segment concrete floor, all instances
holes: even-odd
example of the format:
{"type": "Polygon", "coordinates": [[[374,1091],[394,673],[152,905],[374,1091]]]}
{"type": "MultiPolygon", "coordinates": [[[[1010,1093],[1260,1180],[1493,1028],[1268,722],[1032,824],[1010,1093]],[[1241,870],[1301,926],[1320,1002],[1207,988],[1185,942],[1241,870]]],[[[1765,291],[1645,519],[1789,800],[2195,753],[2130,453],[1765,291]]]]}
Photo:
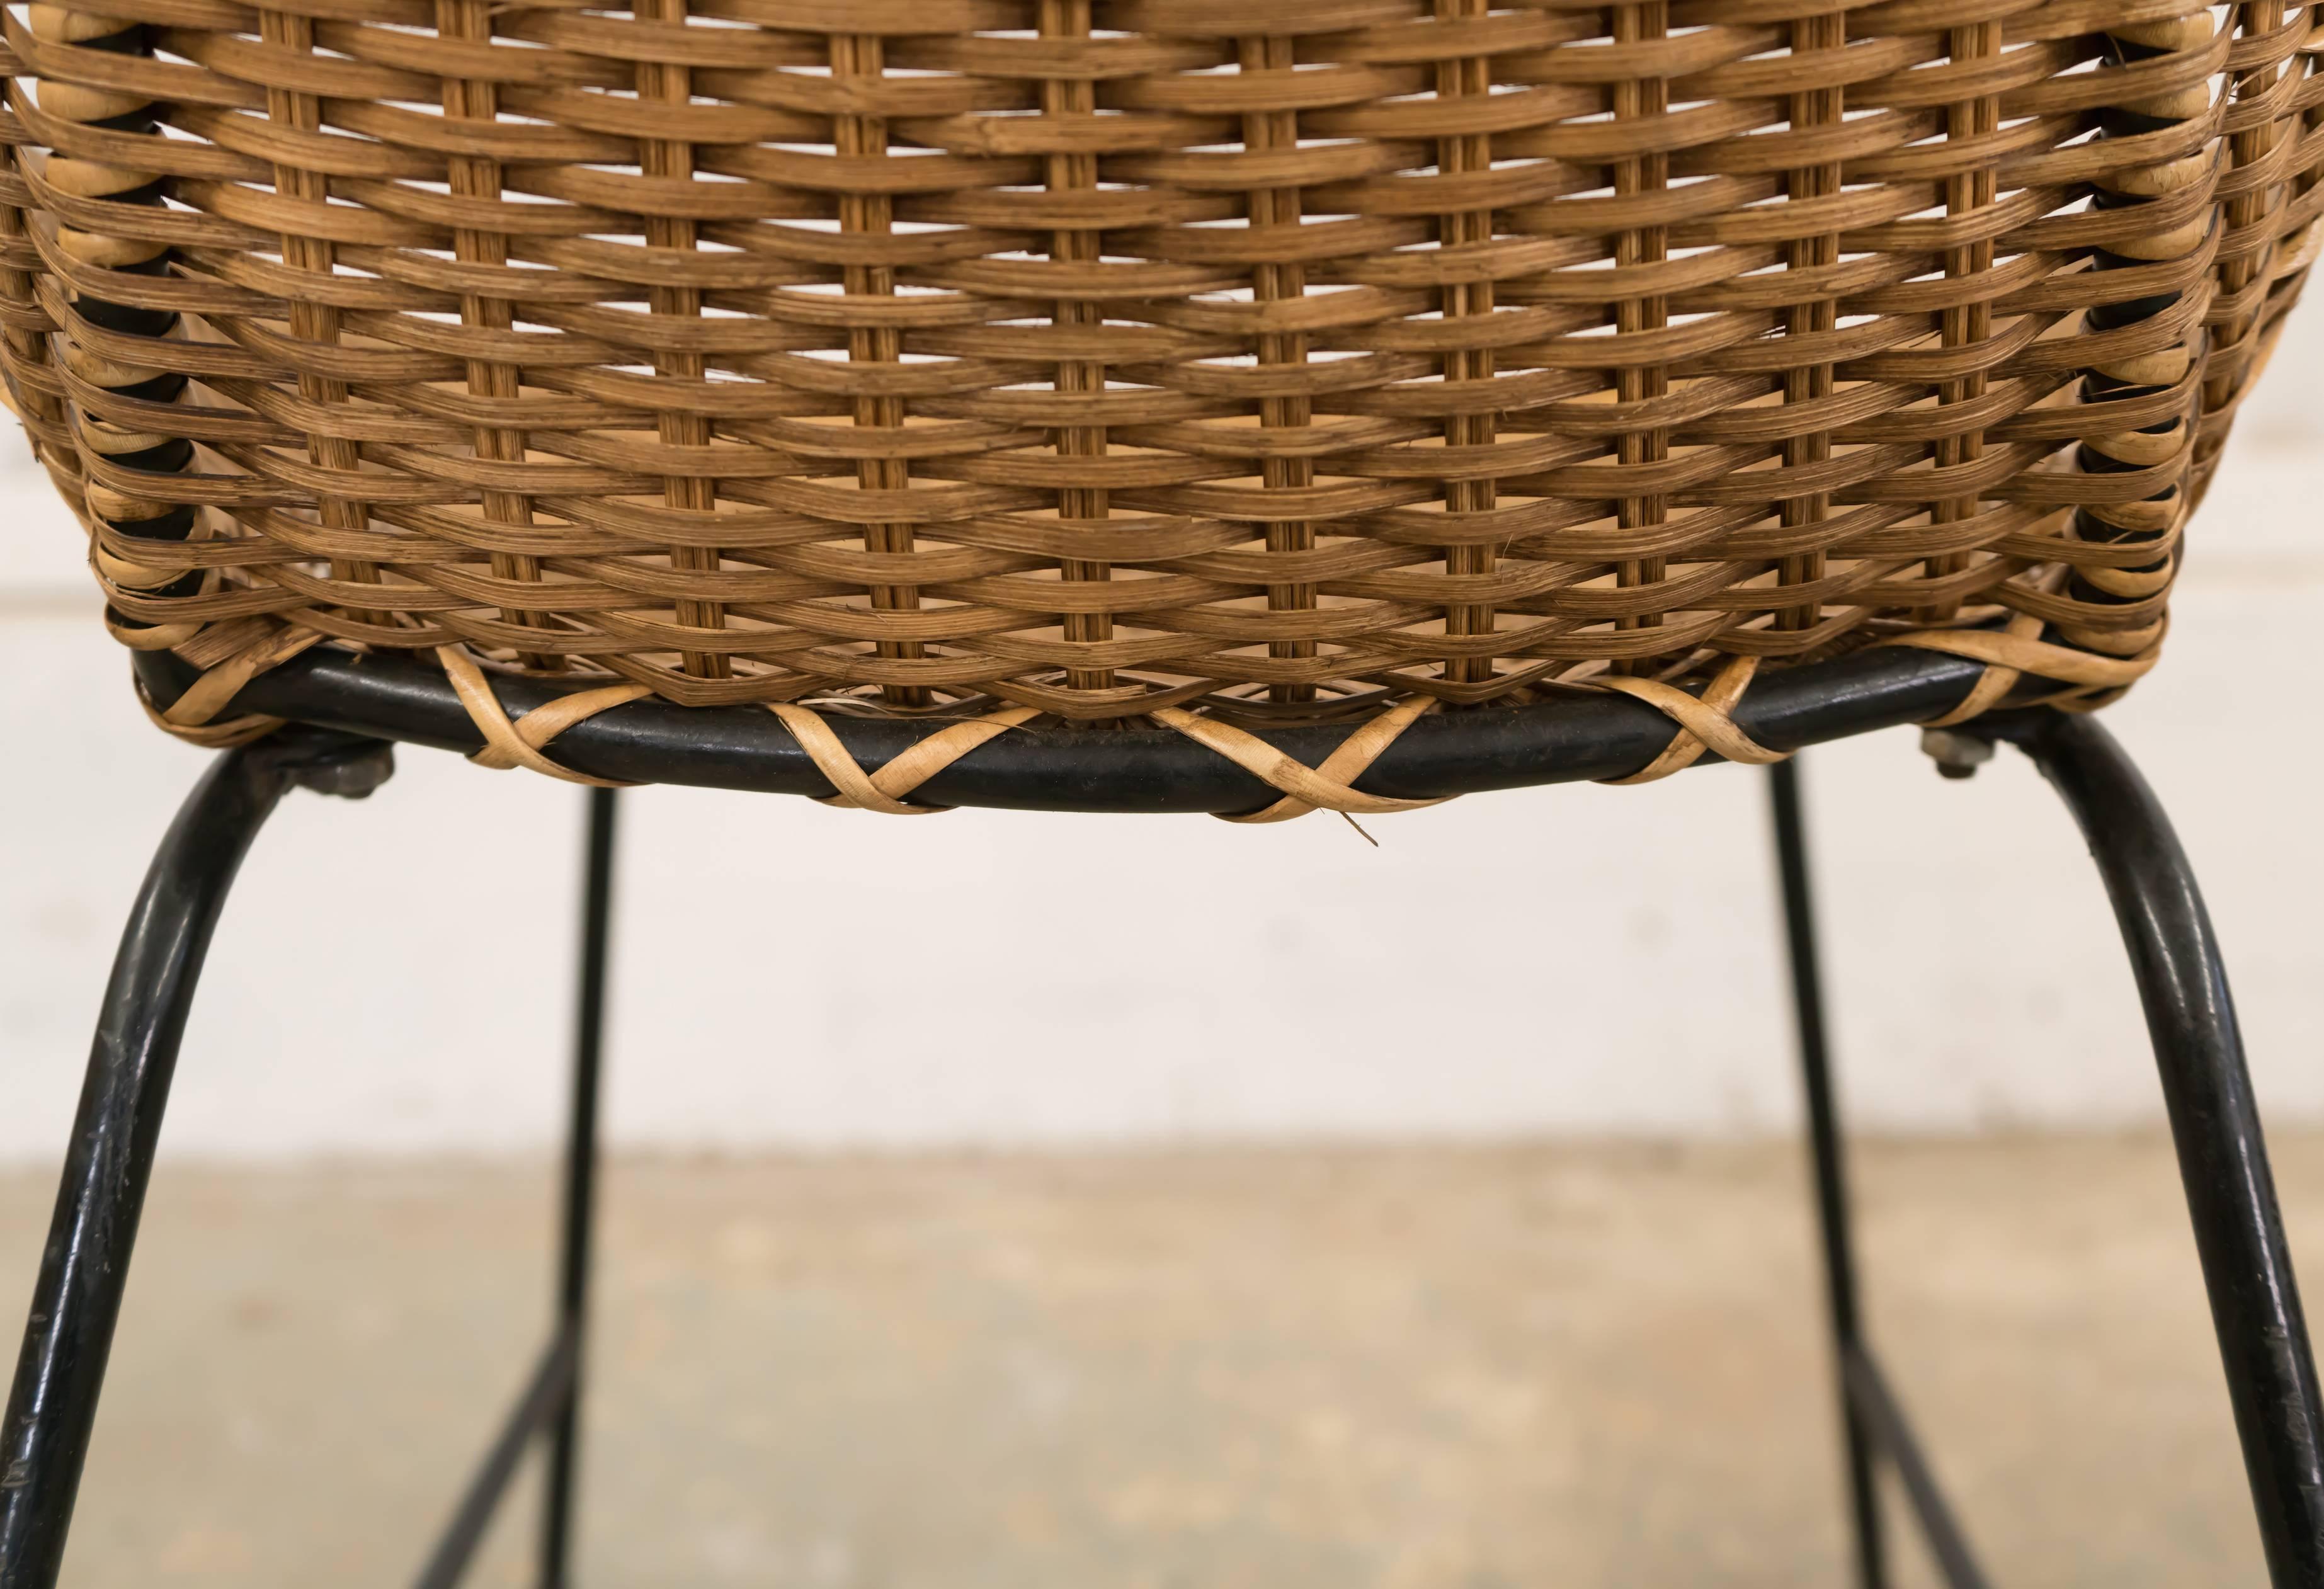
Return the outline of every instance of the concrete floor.
{"type": "MultiPolygon", "coordinates": [[[[1798,1158],[1783,1145],[1675,1149],[1548,1143],[1493,1149],[1225,1150],[1034,1157],[852,1157],[613,1167],[586,1452],[586,1589],[752,1584],[765,1589],[1513,1589],[1513,1585],[1839,1585],[1844,1579],[1823,1340],[1798,1158]]],[[[543,1169],[432,1165],[231,1172],[165,1167],[157,1182],[66,1577],[78,1589],[406,1583],[535,1349],[547,1274],[543,1169]]],[[[2008,1586],[2259,1584],[2236,1455],[2167,1144],[2142,1138],[1869,1143],[1858,1158],[1874,1316],[1887,1360],[1995,1575],[2008,1586]]],[[[2295,1241],[2311,1275],[2324,1271],[2324,1135],[2282,1134],[2275,1147],[2295,1241]]],[[[51,1191],[44,1177],[0,1176],[0,1288],[29,1283],[51,1191]]],[[[495,1534],[476,1584],[524,1584],[529,1506],[495,1534]]]]}

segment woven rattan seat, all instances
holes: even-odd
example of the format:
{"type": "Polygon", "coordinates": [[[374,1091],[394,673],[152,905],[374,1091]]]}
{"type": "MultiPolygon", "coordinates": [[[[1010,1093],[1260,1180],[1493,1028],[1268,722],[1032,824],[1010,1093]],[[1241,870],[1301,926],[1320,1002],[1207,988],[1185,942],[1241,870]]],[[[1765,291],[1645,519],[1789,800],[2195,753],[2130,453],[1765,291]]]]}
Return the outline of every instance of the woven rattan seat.
{"type": "Polygon", "coordinates": [[[874,715],[952,725],[935,766],[1011,731],[1172,732],[1250,767],[1275,731],[1328,725],[1351,747],[1324,787],[1269,780],[1328,803],[1418,716],[1628,694],[1665,715],[1672,771],[1706,752],[1765,759],[1730,711],[1768,671],[1901,645],[1992,665],[1953,716],[2034,695],[2079,708],[2109,700],[2155,661],[2183,529],[2313,253],[2324,150],[2306,8],[2159,0],[1676,0],[1612,5],[1466,0],[644,0],[632,12],[451,0],[141,0],[102,14],[38,5],[7,24],[10,163],[0,190],[0,343],[14,402],[89,540],[118,639],[169,660],[165,724],[220,744],[273,726],[239,691],[309,648],[415,661],[464,703],[496,762],[556,770],[555,733],[637,701],[768,710],[841,786],[833,724],[874,715]],[[519,739],[496,690],[546,680],[563,705],[519,739]]]}
{"type": "MultiPolygon", "coordinates": [[[[2324,1589],[2324,1407],[2226,975],[2190,867],[2150,788],[2094,716],[2157,662],[2189,521],[2318,247],[2324,135],[2313,6],[2243,0],[106,0],[107,9],[1,8],[0,368],[35,448],[79,521],[146,709],[173,734],[221,748],[162,839],[115,961],[0,1433],[0,1589],[56,1589],[162,1117],[201,965],[241,859],[288,790],[367,796],[409,742],[589,784],[555,1310],[549,1337],[413,1583],[457,1589],[532,1450],[544,1454],[539,1584],[572,1583],[621,784],[660,781],[802,795],[894,815],[971,807],[1355,818],[1529,783],[1649,781],[1715,760],[1766,764],[1859,1586],[1879,1589],[1904,1510],[1949,1589],[1988,1584],[1864,1325],[1812,906],[1798,749],[1906,723],[1955,777],[2015,744],[2074,813],[2113,902],[2145,1015],[2272,1585],[2324,1589]]],[[[694,984],[772,1046],[801,1036],[778,950],[767,977],[694,984]]],[[[483,948],[542,928],[532,885],[495,855],[491,905],[453,913],[483,948]]],[[[868,939],[906,998],[943,979],[926,925],[892,920],[868,939]]],[[[1158,986],[1241,982],[1298,1001],[1314,984],[1213,953],[1158,986]]],[[[789,887],[745,911],[828,929],[829,913],[789,887]]],[[[318,919],[382,907],[374,875],[357,892],[318,882],[318,919]]],[[[1527,942],[1542,956],[1603,915],[1561,907],[1527,942]]],[[[1442,975],[1428,984],[1433,1041],[1462,1041],[1442,975]]]]}

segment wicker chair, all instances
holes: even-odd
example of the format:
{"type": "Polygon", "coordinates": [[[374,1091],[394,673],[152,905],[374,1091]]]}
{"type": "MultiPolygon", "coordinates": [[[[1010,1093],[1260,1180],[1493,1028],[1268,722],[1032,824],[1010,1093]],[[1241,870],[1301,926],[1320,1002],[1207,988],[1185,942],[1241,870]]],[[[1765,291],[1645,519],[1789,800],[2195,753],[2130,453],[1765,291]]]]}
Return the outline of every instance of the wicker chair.
{"type": "Polygon", "coordinates": [[[0,1589],[54,1584],[169,1079],[201,956],[242,853],[286,788],[367,793],[401,740],[595,786],[558,1328],[422,1583],[454,1583],[530,1441],[552,1450],[543,1581],[567,1579],[615,785],[655,780],[798,794],[896,815],[966,805],[1355,819],[1481,790],[1589,778],[1635,783],[1714,760],[1772,764],[1863,1583],[1885,1581],[1877,1470],[1894,1465],[1953,1584],[1983,1582],[1858,1328],[1795,782],[1785,757],[1819,740],[1910,723],[1954,775],[2010,740],[2039,760],[2088,828],[2141,976],[2273,1581],[2324,1589],[2324,1417],[2223,975],[2184,858],[2140,778],[2091,716],[2156,662],[2182,532],[2318,245],[2324,109],[2306,6],[2135,0],[113,0],[7,14],[0,208],[0,357],[11,402],[81,529],[146,708],[170,732],[225,751],[166,838],[118,962],[0,1448],[0,1589]]]}

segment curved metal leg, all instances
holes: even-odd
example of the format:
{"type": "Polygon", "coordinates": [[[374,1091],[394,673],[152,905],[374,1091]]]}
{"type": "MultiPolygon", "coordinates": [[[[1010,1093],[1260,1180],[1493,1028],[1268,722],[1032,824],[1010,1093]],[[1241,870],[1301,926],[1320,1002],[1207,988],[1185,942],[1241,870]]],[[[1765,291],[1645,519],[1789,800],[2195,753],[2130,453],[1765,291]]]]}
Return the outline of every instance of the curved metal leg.
{"type": "MultiPolygon", "coordinates": [[[[0,1437],[0,1589],[54,1589],[175,1060],[207,947],[243,856],[284,791],[294,783],[346,796],[369,793],[390,766],[386,745],[319,731],[288,731],[217,759],[180,810],[147,874],[109,982],[55,1216],[0,1437]]],[[[2276,1589],[2324,1589],[2324,1411],[2227,982],[2198,889],[2161,806],[2109,734],[2089,717],[2044,714],[1990,725],[2034,756],[2084,827],[2128,945],[2153,1039],[2269,1566],[2276,1589]]],[[[1982,1584],[1908,1427],[1861,1335],[1849,1241],[1845,1178],[1825,1039],[1796,773],[1787,763],[1775,769],[1775,820],[1858,1529],[1859,1577],[1877,1589],[1884,1575],[1875,1459],[1892,1459],[1950,1583],[1982,1584]]],[[[551,1447],[542,1583],[562,1589],[568,1562],[577,1436],[578,1363],[587,1289],[615,803],[610,790],[592,793],[574,1095],[557,1333],[421,1582],[435,1586],[457,1581],[530,1437],[546,1432],[551,1447]]]]}
{"type": "Polygon", "coordinates": [[[1797,1038],[1800,1049],[1821,1246],[1855,1536],[1857,1580],[1861,1589],[1885,1589],[1887,1578],[1873,1435],[1849,1381],[1850,1363],[1862,1346],[1843,1149],[1831,1072],[1798,776],[1794,762],[1786,760],[1771,766],[1770,793],[1784,902],[1797,1038]]]}
{"type": "Polygon", "coordinates": [[[2319,1468],[2324,1409],[2227,978],[2198,886],[2170,823],[2152,790],[2111,734],[2091,716],[2046,713],[1996,726],[2030,754],[2071,810],[2089,844],[2130,954],[2149,1027],[2271,1577],[2277,1589],[2324,1587],[2324,1468],[2319,1468]]]}
{"type": "MultiPolygon", "coordinates": [[[[2147,1018],[2272,1582],[2279,1589],[2324,1589],[2324,1409],[2226,975],[2197,883],[2160,802],[2110,734],[2091,716],[2043,711],[1988,718],[1977,730],[2016,744],[2035,761],[2080,824],[2116,910],[2147,1018]]],[[[1787,762],[1774,768],[1773,792],[1834,1331],[1839,1351],[1861,1581],[1879,1584],[1880,1519],[1871,1487],[1877,1461],[1892,1461],[1948,1584],[1969,1589],[1985,1582],[1863,1335],[1856,1301],[1843,1164],[1829,1073],[1796,773],[1787,762]]]]}
{"type": "Polygon", "coordinates": [[[172,1073],[206,952],[240,864],[263,822],[293,783],[354,796],[370,792],[391,765],[387,745],[341,734],[288,731],[217,757],[181,808],[156,854],[125,929],[105,997],[57,1204],[0,1435],[0,1589],[51,1589],[57,1582],[172,1073]]]}

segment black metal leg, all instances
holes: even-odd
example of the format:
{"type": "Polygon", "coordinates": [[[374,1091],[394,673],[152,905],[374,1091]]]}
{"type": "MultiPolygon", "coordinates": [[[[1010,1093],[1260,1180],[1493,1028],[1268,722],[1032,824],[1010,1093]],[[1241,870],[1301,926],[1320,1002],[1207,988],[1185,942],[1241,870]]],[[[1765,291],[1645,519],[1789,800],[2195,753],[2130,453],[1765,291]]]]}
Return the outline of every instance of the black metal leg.
{"type": "Polygon", "coordinates": [[[242,860],[283,793],[295,783],[353,796],[370,792],[391,765],[387,745],[338,734],[291,730],[217,757],[180,808],[153,859],[122,938],[103,1004],[57,1204],[0,1435],[0,1589],[51,1589],[57,1582],[176,1059],[210,939],[242,860]]]}
{"type": "Polygon", "coordinates": [[[456,1508],[450,1522],[416,1581],[420,1589],[453,1589],[464,1577],[531,1440],[540,1436],[549,1444],[540,1575],[545,1589],[561,1589],[568,1582],[577,1458],[580,1372],[592,1244],[604,995],[616,811],[615,790],[596,788],[590,795],[576,1034],[576,1068],[562,1201],[562,1231],[554,1330],[540,1359],[456,1508]]]}
{"type": "Polygon", "coordinates": [[[617,790],[602,788],[590,790],[583,925],[578,981],[574,1077],[563,1206],[563,1242],[557,1298],[560,1327],[572,1339],[576,1363],[562,1406],[551,1428],[540,1574],[542,1589],[566,1589],[571,1551],[579,1426],[579,1353],[584,1335],[594,1234],[595,1189],[598,1156],[598,1121],[613,864],[616,830],[617,790]]]}
{"type": "Polygon", "coordinates": [[[2198,886],[2166,816],[2150,788],[2110,734],[2090,716],[2045,713],[2000,727],[2032,756],[2073,812],[2102,875],[2130,955],[2149,1026],[2271,1577],[2277,1589],[2324,1587],[2324,1471],[2319,1471],[2319,1433],[2324,1433],[2318,1381],[2227,978],[2198,886]]]}
{"type": "MultiPolygon", "coordinates": [[[[290,730],[217,758],[180,812],[148,872],[109,983],[33,1307],[0,1433],[0,1589],[54,1589],[176,1057],[206,950],[242,857],[289,786],[360,797],[387,776],[387,746],[324,731],[290,730]]],[[[1983,725],[2026,749],[2066,800],[2088,836],[2131,955],[2154,1048],[2272,1580],[2277,1589],[2324,1589],[2324,1409],[2225,975],[2196,883],[2159,802],[2110,735],[2091,718],[2041,712],[1983,725]]],[[[1868,1589],[1886,1580],[1875,1464],[1892,1461],[1948,1584],[1981,1589],[1985,1582],[1862,1333],[1849,1237],[1847,1188],[1824,1026],[1797,773],[1780,763],[1771,784],[1857,1529],[1858,1575],[1868,1589]]],[[[424,1589],[448,1589],[463,1574],[531,1437],[548,1437],[549,1461],[542,1584],[563,1589],[568,1575],[577,1438],[579,1372],[590,1260],[615,802],[610,790],[591,795],[571,1134],[566,1173],[557,1329],[420,1580],[424,1589]]]]}
{"type": "Polygon", "coordinates": [[[1861,1589],[1886,1589],[1887,1573],[1872,1437],[1857,1395],[1852,1392],[1849,1364],[1862,1346],[1844,1157],[1831,1072],[1799,782],[1795,762],[1785,760],[1770,767],[1772,806],[1784,902],[1794,1012],[1803,1078],[1817,1205],[1855,1534],[1857,1578],[1861,1589]]]}

